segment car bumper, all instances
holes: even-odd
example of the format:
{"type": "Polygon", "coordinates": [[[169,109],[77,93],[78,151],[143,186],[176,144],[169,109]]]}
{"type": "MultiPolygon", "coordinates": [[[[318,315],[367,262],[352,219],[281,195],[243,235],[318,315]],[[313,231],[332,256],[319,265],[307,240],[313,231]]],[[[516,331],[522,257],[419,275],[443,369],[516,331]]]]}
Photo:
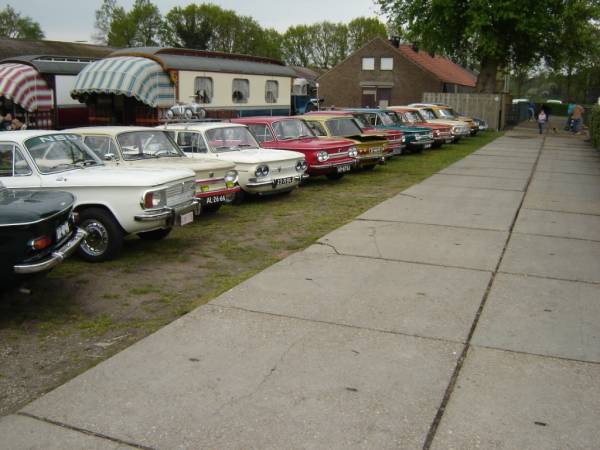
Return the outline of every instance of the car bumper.
{"type": "Polygon", "coordinates": [[[296,184],[300,182],[303,178],[301,174],[291,175],[286,177],[282,177],[275,179],[268,180],[262,181],[249,181],[243,186],[249,188],[254,188],[271,187],[274,189],[279,187],[283,188],[288,187],[292,184],[296,184]],[[277,184],[276,180],[281,179],[286,179],[289,178],[293,178],[293,181],[291,183],[283,184],[277,184]]]}
{"type": "Polygon", "coordinates": [[[33,263],[15,265],[13,269],[15,273],[23,275],[24,274],[33,274],[46,271],[51,269],[59,264],[76,250],[82,239],[88,234],[83,230],[78,228],[71,238],[57,250],[51,253],[52,254],[43,260],[33,263]]]}
{"type": "Polygon", "coordinates": [[[336,172],[338,167],[349,165],[352,169],[356,164],[356,159],[346,159],[346,160],[327,163],[313,164],[309,165],[307,172],[313,175],[322,175],[334,172],[336,172]]]}
{"type": "Polygon", "coordinates": [[[201,206],[213,205],[227,203],[233,201],[235,194],[242,189],[238,186],[233,187],[214,191],[197,193],[195,196],[200,202],[201,206]]]}
{"type": "Polygon", "coordinates": [[[423,139],[421,140],[414,140],[408,143],[408,147],[419,148],[429,146],[430,146],[434,143],[434,139],[423,139]]]}
{"type": "Polygon", "coordinates": [[[165,207],[160,209],[147,211],[134,217],[135,221],[142,222],[151,222],[165,220],[167,221],[167,225],[171,225],[175,224],[177,217],[178,217],[189,212],[194,212],[195,216],[199,214],[199,208],[200,200],[196,198],[192,200],[172,207],[165,207]]]}

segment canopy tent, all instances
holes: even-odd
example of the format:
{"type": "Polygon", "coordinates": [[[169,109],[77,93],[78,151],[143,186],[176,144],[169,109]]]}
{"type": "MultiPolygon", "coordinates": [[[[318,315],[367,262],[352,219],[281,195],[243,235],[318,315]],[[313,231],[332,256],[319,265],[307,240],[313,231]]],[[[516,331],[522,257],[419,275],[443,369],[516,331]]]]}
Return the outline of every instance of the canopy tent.
{"type": "Polygon", "coordinates": [[[50,111],[53,107],[53,99],[52,92],[46,82],[34,68],[25,64],[11,63],[0,64],[0,97],[4,97],[19,105],[28,112],[41,111],[50,111]]]}
{"type": "Polygon", "coordinates": [[[176,103],[174,86],[160,64],[148,58],[128,56],[122,57],[112,57],[91,63],[81,71],[77,77],[74,88],[70,94],[75,98],[79,98],[84,94],[99,93],[123,95],[134,98],[152,107],[170,107],[176,103]]]}

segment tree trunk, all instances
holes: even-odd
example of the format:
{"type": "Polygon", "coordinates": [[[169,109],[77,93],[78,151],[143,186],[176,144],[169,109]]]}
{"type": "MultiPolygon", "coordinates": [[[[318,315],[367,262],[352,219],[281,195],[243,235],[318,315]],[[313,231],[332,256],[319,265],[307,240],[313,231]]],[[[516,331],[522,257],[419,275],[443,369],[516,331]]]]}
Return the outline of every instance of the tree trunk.
{"type": "Polygon", "coordinates": [[[476,92],[483,93],[496,93],[496,80],[498,68],[499,64],[497,60],[489,57],[482,57],[480,67],[480,72],[477,80],[476,87],[476,92]]]}

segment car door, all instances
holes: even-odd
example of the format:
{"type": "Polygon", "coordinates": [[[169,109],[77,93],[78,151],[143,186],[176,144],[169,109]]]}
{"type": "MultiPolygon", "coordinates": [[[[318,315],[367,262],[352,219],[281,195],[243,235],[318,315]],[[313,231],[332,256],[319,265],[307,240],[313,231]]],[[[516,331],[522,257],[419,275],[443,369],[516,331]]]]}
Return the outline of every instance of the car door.
{"type": "Polygon", "coordinates": [[[0,142],[0,179],[7,188],[39,188],[41,185],[41,178],[34,171],[30,163],[24,156],[24,152],[15,143],[5,142],[0,142]]]}

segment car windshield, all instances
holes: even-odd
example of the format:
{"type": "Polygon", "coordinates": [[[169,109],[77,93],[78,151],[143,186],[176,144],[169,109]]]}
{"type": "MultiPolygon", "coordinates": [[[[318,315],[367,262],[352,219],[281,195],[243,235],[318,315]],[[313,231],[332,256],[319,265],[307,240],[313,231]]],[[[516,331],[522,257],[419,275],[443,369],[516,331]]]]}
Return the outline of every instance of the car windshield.
{"type": "Polygon", "coordinates": [[[83,142],[79,136],[72,134],[55,134],[31,138],[24,143],[39,170],[43,174],[47,174],[82,168],[86,166],[97,165],[102,165],[101,161],[83,142]]]}
{"type": "Polygon", "coordinates": [[[381,117],[382,123],[385,125],[397,125],[401,123],[400,119],[398,117],[395,112],[391,111],[387,111],[383,113],[382,112],[381,117]]]}
{"type": "Polygon", "coordinates": [[[210,150],[217,153],[260,148],[256,140],[246,126],[235,126],[233,127],[226,127],[210,129],[205,132],[205,134],[210,150]]]}
{"type": "Polygon", "coordinates": [[[412,123],[418,122],[422,120],[418,114],[419,113],[408,111],[407,111],[403,113],[403,115],[406,121],[412,123]]]}
{"type": "Polygon", "coordinates": [[[432,119],[436,119],[436,116],[431,109],[421,109],[420,112],[424,118],[425,117],[428,120],[432,119]]]}
{"type": "Polygon", "coordinates": [[[165,132],[158,130],[147,130],[142,131],[134,131],[122,133],[117,136],[117,140],[121,148],[122,158],[125,160],[135,160],[151,158],[170,157],[184,157],[183,152],[179,149],[165,132]]]}
{"type": "Polygon", "coordinates": [[[292,120],[284,120],[273,123],[272,127],[278,140],[284,140],[304,138],[316,136],[304,121],[297,119],[292,120]]]}
{"type": "Polygon", "coordinates": [[[454,115],[450,110],[446,109],[438,109],[438,111],[441,117],[450,119],[454,118],[454,115]]]}
{"type": "Polygon", "coordinates": [[[327,120],[325,123],[329,130],[332,136],[348,136],[355,135],[363,133],[362,132],[355,120],[352,118],[338,118],[327,120]]]}

